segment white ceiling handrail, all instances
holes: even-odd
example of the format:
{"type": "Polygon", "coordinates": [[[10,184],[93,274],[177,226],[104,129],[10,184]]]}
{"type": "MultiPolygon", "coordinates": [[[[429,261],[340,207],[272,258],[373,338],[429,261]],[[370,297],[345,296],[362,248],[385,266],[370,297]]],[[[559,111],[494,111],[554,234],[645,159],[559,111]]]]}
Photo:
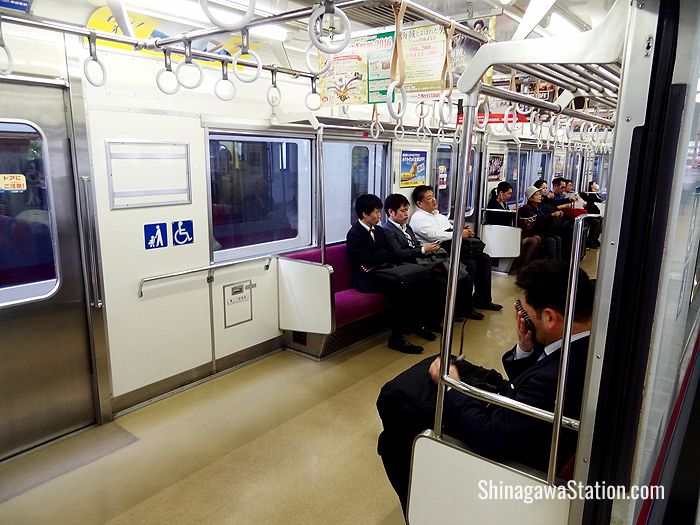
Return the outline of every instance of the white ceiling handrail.
{"type": "Polygon", "coordinates": [[[605,64],[617,62],[622,54],[625,32],[620,29],[626,27],[630,6],[629,0],[617,0],[605,18],[597,27],[576,35],[537,38],[515,41],[494,42],[481,46],[458,81],[457,86],[462,93],[469,93],[475,89],[488,68],[497,64],[605,64]]]}

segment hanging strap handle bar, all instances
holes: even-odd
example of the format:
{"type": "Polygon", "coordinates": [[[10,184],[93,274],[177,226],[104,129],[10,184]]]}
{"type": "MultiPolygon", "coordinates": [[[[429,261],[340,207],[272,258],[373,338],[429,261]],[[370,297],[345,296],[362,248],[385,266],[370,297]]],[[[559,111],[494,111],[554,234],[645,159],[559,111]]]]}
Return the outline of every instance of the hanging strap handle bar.
{"type": "Polygon", "coordinates": [[[14,64],[12,55],[4,39],[2,31],[2,17],[0,17],[0,47],[4,52],[6,56],[6,60],[7,64],[4,68],[0,69],[0,75],[4,76],[8,76],[12,74],[14,64]]]}
{"type": "Polygon", "coordinates": [[[370,127],[370,136],[374,139],[379,139],[380,134],[384,132],[384,128],[379,119],[377,104],[373,104],[373,109],[370,127]]]}
{"type": "Polygon", "coordinates": [[[443,28],[445,35],[445,53],[441,75],[441,79],[444,80],[447,74],[446,84],[448,89],[447,93],[441,96],[439,104],[439,113],[440,125],[444,126],[451,120],[453,111],[452,94],[454,88],[453,75],[453,66],[451,52],[452,43],[455,27],[455,22],[451,21],[450,26],[443,28]],[[447,114],[445,114],[445,107],[447,107],[447,114]]]}
{"type": "Polygon", "coordinates": [[[346,14],[340,9],[335,6],[334,0],[325,0],[322,4],[317,5],[313,10],[309,19],[308,26],[308,34],[311,42],[316,48],[325,53],[331,55],[336,54],[343,50],[350,42],[351,34],[351,24],[346,14]],[[343,39],[338,41],[333,45],[330,39],[328,43],[323,41],[323,17],[327,14],[331,16],[331,34],[337,33],[333,25],[334,15],[340,19],[343,39]],[[316,27],[318,21],[319,30],[317,34],[316,27]]]}
{"type": "Polygon", "coordinates": [[[271,84],[268,88],[266,95],[266,98],[271,107],[275,107],[280,105],[282,99],[282,95],[277,85],[277,73],[278,69],[277,66],[273,66],[271,73],[271,84]]]}
{"type": "Polygon", "coordinates": [[[196,62],[192,62],[192,52],[191,48],[192,42],[183,36],[183,43],[185,51],[185,59],[179,63],[175,71],[177,79],[181,86],[187,89],[195,89],[202,84],[204,77],[201,66],[196,62]],[[188,83],[183,81],[182,72],[187,66],[193,66],[196,68],[198,75],[195,81],[188,83]]]}
{"type": "Polygon", "coordinates": [[[425,120],[429,115],[430,111],[430,107],[425,105],[425,101],[421,101],[420,103],[416,105],[416,115],[419,119],[418,128],[417,126],[416,134],[419,141],[422,141],[427,138],[432,136],[432,132],[430,128],[425,124],[425,120]]]}
{"type": "Polygon", "coordinates": [[[156,76],[156,82],[157,86],[161,92],[168,95],[172,95],[179,91],[180,85],[179,81],[173,72],[172,67],[171,50],[168,48],[164,48],[163,52],[164,54],[164,67],[160,70],[158,72],[156,76]],[[168,89],[164,86],[162,82],[162,78],[167,72],[175,76],[175,85],[174,89],[168,89]]]}
{"type": "Polygon", "coordinates": [[[234,55],[232,63],[232,70],[237,79],[245,83],[251,83],[256,81],[260,77],[262,70],[262,64],[259,55],[254,51],[249,48],[249,32],[248,28],[243,28],[241,31],[241,44],[238,52],[234,55]],[[237,69],[238,61],[242,55],[247,55],[253,58],[256,64],[256,72],[252,77],[242,76],[237,69]]]}
{"type": "Polygon", "coordinates": [[[229,101],[234,99],[237,93],[236,87],[232,80],[229,79],[228,72],[228,60],[221,60],[222,78],[217,81],[214,88],[214,92],[217,97],[223,101],[229,101]]]}
{"type": "Polygon", "coordinates": [[[200,6],[212,23],[221,28],[230,31],[237,31],[246,26],[252,19],[255,13],[256,0],[248,0],[248,8],[242,18],[234,22],[225,22],[214,16],[209,7],[209,0],[200,0],[200,6]]]}
{"type": "Polygon", "coordinates": [[[309,43],[306,48],[305,53],[305,63],[307,68],[309,72],[316,76],[320,76],[324,74],[329,70],[332,65],[333,61],[333,55],[327,55],[327,59],[323,67],[317,69],[311,62],[311,52],[314,47],[314,43],[309,43]]]}
{"type": "Polygon", "coordinates": [[[321,106],[321,98],[317,91],[317,77],[313,76],[311,80],[311,91],[306,95],[305,100],[305,106],[311,111],[318,111],[321,106]]]}
{"type": "Polygon", "coordinates": [[[96,35],[94,31],[91,31],[88,37],[90,57],[89,55],[84,62],[83,67],[84,74],[89,83],[96,87],[102,87],[106,82],[106,70],[102,61],[97,57],[96,46],[96,35]],[[101,71],[101,77],[98,79],[94,79],[89,72],[89,66],[91,62],[97,63],[101,71]]]}
{"type": "Polygon", "coordinates": [[[403,85],[405,80],[406,73],[405,68],[405,61],[403,55],[402,21],[407,7],[406,0],[402,0],[400,6],[392,6],[395,18],[396,24],[390,74],[392,81],[387,89],[386,97],[387,105],[390,115],[398,121],[402,118],[405,113],[407,104],[407,97],[405,89],[403,85]],[[401,98],[399,108],[397,112],[393,106],[393,94],[398,87],[399,89],[401,98]]]}

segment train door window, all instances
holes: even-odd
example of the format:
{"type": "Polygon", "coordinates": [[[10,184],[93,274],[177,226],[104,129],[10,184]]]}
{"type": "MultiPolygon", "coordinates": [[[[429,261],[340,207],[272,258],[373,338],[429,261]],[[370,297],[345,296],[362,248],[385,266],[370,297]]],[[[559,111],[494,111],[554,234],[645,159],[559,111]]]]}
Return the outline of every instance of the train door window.
{"type": "Polygon", "coordinates": [[[388,145],[382,143],[334,141],[328,140],[323,143],[324,186],[326,242],[331,243],[345,240],[348,229],[357,221],[354,209],[354,203],[357,197],[363,194],[372,193],[383,199],[386,195],[388,145]]]}
{"type": "Polygon", "coordinates": [[[450,216],[451,212],[451,204],[454,199],[455,186],[453,183],[453,161],[454,147],[450,144],[439,144],[436,149],[435,154],[435,168],[436,178],[435,182],[438,207],[439,213],[450,216]]]}
{"type": "Polygon", "coordinates": [[[528,176],[528,186],[533,184],[539,179],[544,179],[550,188],[551,186],[551,172],[550,168],[551,162],[551,152],[543,151],[533,151],[532,154],[530,166],[530,170],[528,176]]]}
{"type": "Polygon", "coordinates": [[[299,248],[311,244],[311,139],[211,135],[209,143],[210,149],[209,161],[211,178],[211,206],[214,261],[253,256],[299,248]]]}
{"type": "Polygon", "coordinates": [[[42,132],[32,124],[21,122],[0,122],[0,306],[19,303],[48,297],[59,288],[59,269],[56,230],[53,215],[46,147],[46,142],[42,132]]]}
{"type": "Polygon", "coordinates": [[[527,183],[528,179],[527,172],[530,152],[525,150],[520,151],[519,161],[517,149],[509,149],[507,159],[507,173],[506,180],[511,184],[514,189],[513,193],[507,204],[511,207],[524,204],[524,192],[526,187],[532,183],[527,183]]]}
{"type": "Polygon", "coordinates": [[[599,191],[602,197],[605,198],[607,194],[607,184],[609,176],[610,162],[610,154],[596,154],[593,163],[591,180],[597,182],[599,185],[599,191]]]}

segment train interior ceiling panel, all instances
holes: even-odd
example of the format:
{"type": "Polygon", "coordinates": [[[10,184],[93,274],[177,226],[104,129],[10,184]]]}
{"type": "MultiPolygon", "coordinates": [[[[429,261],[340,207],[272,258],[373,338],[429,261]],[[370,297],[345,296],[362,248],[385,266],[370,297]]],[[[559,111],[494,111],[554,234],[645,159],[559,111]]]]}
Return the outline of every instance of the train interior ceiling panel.
{"type": "Polygon", "coordinates": [[[700,325],[700,6],[696,0],[477,0],[466,2],[431,0],[0,0],[0,523],[62,523],[465,524],[699,523],[700,413],[698,398],[700,325]]]}

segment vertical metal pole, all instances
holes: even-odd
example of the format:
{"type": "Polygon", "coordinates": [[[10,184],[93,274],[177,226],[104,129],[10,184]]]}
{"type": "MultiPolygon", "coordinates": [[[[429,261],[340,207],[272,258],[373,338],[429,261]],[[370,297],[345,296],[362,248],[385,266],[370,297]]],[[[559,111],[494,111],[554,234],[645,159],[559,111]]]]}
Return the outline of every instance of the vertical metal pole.
{"type": "MultiPolygon", "coordinates": [[[[474,114],[478,99],[478,91],[474,90],[464,101],[464,129],[460,147],[457,177],[457,190],[450,258],[450,264],[448,276],[446,307],[444,316],[440,355],[441,359],[441,377],[445,377],[448,373],[450,364],[453,326],[462,239],[462,232],[464,228],[466,203],[472,138],[473,134],[474,114]]],[[[442,436],[442,415],[447,384],[441,379],[438,385],[436,406],[434,431],[437,436],[442,436]]]]}
{"type": "Polygon", "coordinates": [[[516,211],[515,218],[514,227],[518,227],[518,213],[519,205],[518,207],[520,192],[520,187],[524,182],[524,180],[521,180],[521,175],[525,176],[521,172],[520,166],[521,160],[520,161],[521,153],[521,142],[522,141],[518,140],[517,145],[517,157],[516,161],[517,169],[517,188],[515,194],[515,207],[516,211]]]}
{"type": "Polygon", "coordinates": [[[574,237],[572,245],[571,262],[568,280],[568,292],[565,310],[562,348],[560,352],[560,362],[554,413],[553,427],[548,470],[547,482],[553,485],[556,475],[556,468],[563,412],[563,404],[570,349],[571,345],[572,327],[574,318],[580,261],[579,255],[583,244],[583,230],[584,222],[589,215],[585,214],[575,218],[574,237]]]}
{"type": "Polygon", "coordinates": [[[317,149],[317,179],[318,205],[317,219],[318,223],[318,233],[321,252],[321,264],[326,264],[326,242],[325,219],[325,205],[324,182],[323,151],[323,125],[319,125],[317,132],[316,151],[317,149]]]}

